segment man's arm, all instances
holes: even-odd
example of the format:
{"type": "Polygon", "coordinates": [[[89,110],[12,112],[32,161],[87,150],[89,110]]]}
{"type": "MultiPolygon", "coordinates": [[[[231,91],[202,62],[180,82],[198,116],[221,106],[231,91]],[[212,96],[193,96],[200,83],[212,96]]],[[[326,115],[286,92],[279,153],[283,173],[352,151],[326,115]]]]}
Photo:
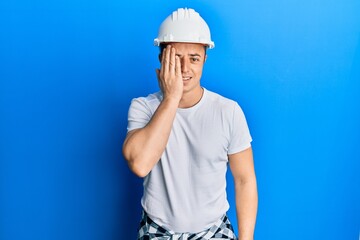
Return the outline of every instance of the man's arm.
{"type": "Polygon", "coordinates": [[[236,208],[238,224],[239,240],[253,240],[254,231],[256,219],[258,202],[257,188],[256,179],[253,160],[252,148],[251,147],[243,151],[235,154],[229,155],[229,163],[232,174],[234,178],[235,187],[236,203],[236,208]]]}
{"type": "Polygon", "coordinates": [[[160,87],[163,93],[163,99],[148,124],[143,128],[130,131],[127,135],[123,145],[123,154],[131,170],[137,175],[141,177],[145,177],[159,160],[166,146],[179,103],[182,96],[183,86],[181,71],[181,64],[179,59],[176,55],[176,50],[169,45],[163,50],[160,70],[157,69],[157,73],[160,87]]]}

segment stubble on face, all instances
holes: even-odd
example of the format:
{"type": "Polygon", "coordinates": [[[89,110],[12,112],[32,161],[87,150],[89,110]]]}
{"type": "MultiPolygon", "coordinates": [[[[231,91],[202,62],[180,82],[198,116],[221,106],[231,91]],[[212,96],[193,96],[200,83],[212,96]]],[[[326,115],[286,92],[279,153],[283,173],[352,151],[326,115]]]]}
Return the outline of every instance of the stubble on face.
{"type": "Polygon", "coordinates": [[[195,43],[170,43],[176,50],[176,55],[180,57],[181,63],[181,71],[183,79],[184,85],[184,91],[186,92],[191,90],[195,88],[200,88],[200,81],[205,60],[206,60],[206,54],[204,45],[195,43]]]}
{"type": "Polygon", "coordinates": [[[195,43],[170,43],[176,50],[176,55],[180,58],[181,66],[181,71],[184,87],[183,92],[183,96],[182,101],[187,103],[183,105],[189,106],[196,103],[201,99],[203,91],[202,87],[200,85],[200,81],[202,74],[203,67],[206,60],[206,53],[204,45],[195,43]]]}

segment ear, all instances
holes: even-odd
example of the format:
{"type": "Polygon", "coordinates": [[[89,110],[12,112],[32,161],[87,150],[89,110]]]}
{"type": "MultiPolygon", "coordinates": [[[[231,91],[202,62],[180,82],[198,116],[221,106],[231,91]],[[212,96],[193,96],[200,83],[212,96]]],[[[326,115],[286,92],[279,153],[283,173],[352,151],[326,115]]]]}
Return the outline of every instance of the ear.
{"type": "Polygon", "coordinates": [[[206,62],[207,58],[207,53],[204,57],[204,64],[206,62]]]}

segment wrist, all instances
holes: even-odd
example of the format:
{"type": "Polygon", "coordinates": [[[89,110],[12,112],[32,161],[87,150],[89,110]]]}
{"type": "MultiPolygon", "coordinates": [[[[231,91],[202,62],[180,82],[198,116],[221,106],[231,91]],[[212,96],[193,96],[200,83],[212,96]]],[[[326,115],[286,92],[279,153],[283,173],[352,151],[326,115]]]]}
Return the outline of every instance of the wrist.
{"type": "Polygon", "coordinates": [[[162,102],[166,103],[170,105],[174,105],[174,106],[178,107],[179,103],[181,99],[181,97],[174,96],[164,95],[162,102]]]}
{"type": "Polygon", "coordinates": [[[166,98],[164,97],[161,103],[165,108],[170,110],[171,109],[172,109],[176,110],[179,106],[180,100],[174,97],[166,97],[166,98]]]}

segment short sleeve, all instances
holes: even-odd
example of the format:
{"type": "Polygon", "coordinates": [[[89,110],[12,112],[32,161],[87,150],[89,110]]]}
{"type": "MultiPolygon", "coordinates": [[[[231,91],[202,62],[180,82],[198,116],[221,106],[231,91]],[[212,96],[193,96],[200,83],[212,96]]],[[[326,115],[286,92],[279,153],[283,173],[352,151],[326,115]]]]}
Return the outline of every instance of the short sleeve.
{"type": "Polygon", "coordinates": [[[131,101],[131,104],[128,113],[128,123],[127,130],[128,132],[132,130],[145,127],[150,120],[152,115],[151,113],[151,109],[147,106],[145,100],[144,102],[144,98],[136,98],[131,101]]]}
{"type": "Polygon", "coordinates": [[[251,145],[252,138],[249,130],[245,116],[242,110],[238,104],[236,103],[234,106],[233,115],[233,119],[231,129],[230,137],[230,141],[228,149],[228,154],[232,154],[240,152],[250,147],[251,145]]]}

